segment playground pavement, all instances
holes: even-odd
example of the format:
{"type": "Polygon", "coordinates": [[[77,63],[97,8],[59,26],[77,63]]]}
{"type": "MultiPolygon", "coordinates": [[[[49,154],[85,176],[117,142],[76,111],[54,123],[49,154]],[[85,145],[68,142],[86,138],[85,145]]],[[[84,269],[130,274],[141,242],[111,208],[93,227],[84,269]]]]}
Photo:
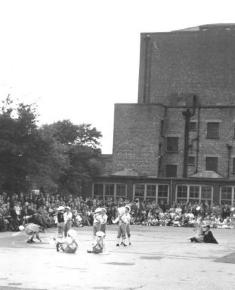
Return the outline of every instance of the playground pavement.
{"type": "Polygon", "coordinates": [[[115,289],[119,290],[138,289],[205,289],[210,290],[235,289],[235,230],[217,229],[212,231],[220,244],[200,244],[190,243],[188,239],[192,234],[192,228],[158,227],[132,226],[132,245],[127,247],[116,247],[116,226],[108,226],[104,253],[98,255],[86,253],[87,249],[91,248],[92,227],[75,228],[78,238],[79,248],[76,254],[66,254],[56,252],[53,239],[56,235],[56,229],[50,229],[41,235],[43,243],[25,244],[26,236],[9,232],[0,233],[0,290],[61,290],[100,289],[108,290],[115,289]]]}

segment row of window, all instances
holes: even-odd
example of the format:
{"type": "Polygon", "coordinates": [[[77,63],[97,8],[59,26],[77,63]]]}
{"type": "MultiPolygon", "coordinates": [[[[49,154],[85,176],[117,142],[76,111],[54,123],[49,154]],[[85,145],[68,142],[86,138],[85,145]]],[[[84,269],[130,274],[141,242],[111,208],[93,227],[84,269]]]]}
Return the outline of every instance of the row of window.
{"type": "Polygon", "coordinates": [[[93,195],[96,196],[97,196],[103,199],[107,199],[112,198],[116,199],[121,198],[126,198],[127,196],[127,185],[123,183],[95,183],[93,186],[93,195]]]}
{"type": "MultiPolygon", "coordinates": [[[[205,157],[205,170],[209,171],[213,171],[218,172],[218,161],[219,161],[218,157],[215,157],[211,156],[209,157],[205,157]]],[[[172,164],[168,164],[167,166],[166,164],[166,177],[177,177],[177,165],[172,164]]],[[[195,166],[196,158],[195,156],[189,156],[188,159],[188,165],[191,166],[195,166]]],[[[232,174],[235,174],[235,158],[232,158],[232,174]]]]}
{"type": "MultiPolygon", "coordinates": [[[[218,139],[219,137],[219,126],[220,122],[207,122],[207,138],[210,139],[218,139]]],[[[189,131],[194,132],[198,131],[197,130],[197,122],[195,121],[191,121],[189,124],[189,131]]],[[[164,127],[164,120],[161,120],[161,126],[160,128],[161,134],[163,137],[164,127]]],[[[235,127],[234,129],[234,139],[235,137],[235,127]]]]}
{"type": "MultiPolygon", "coordinates": [[[[175,202],[204,202],[213,203],[213,187],[206,185],[176,185],[176,191],[175,202]]],[[[169,204],[169,184],[155,184],[137,183],[133,185],[133,199],[138,198],[142,200],[150,200],[155,201],[159,204],[169,204]]],[[[105,200],[112,198],[112,199],[125,198],[127,197],[127,184],[121,183],[95,183],[93,186],[93,196],[101,198],[105,200]]],[[[220,186],[220,204],[228,204],[232,205],[235,201],[235,186],[220,186]]]]}
{"type": "MultiPolygon", "coordinates": [[[[220,123],[218,122],[208,122],[207,125],[207,139],[219,139],[219,127],[220,123]]],[[[178,147],[179,142],[179,138],[177,137],[168,137],[166,138],[167,142],[167,147],[166,145],[167,152],[177,153],[179,149],[178,147]]],[[[189,126],[189,130],[192,131],[196,131],[197,123],[195,122],[190,122],[189,126]]],[[[234,131],[234,139],[235,137],[235,129],[234,131]]]]}

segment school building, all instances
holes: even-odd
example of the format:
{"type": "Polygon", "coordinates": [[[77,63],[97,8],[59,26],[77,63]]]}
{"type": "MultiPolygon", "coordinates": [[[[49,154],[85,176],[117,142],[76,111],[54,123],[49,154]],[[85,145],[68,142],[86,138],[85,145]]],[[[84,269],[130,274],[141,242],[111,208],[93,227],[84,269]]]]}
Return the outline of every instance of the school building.
{"type": "Polygon", "coordinates": [[[163,33],[141,33],[138,103],[132,104],[115,104],[113,144],[113,154],[103,156],[104,166],[102,174],[96,177],[92,185],[92,194],[106,199],[111,197],[115,199],[121,197],[155,200],[160,204],[170,204],[176,201],[202,201],[231,204],[235,203],[235,45],[235,24],[216,24],[200,26],[182,30],[163,33]]]}

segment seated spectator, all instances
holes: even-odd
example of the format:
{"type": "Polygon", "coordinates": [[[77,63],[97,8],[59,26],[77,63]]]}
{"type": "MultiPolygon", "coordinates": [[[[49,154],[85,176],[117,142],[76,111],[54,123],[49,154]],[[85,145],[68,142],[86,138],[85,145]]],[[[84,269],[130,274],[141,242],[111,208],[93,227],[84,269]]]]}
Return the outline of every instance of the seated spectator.
{"type": "Polygon", "coordinates": [[[203,242],[208,243],[213,243],[218,244],[217,240],[215,239],[210,229],[210,227],[211,226],[207,225],[204,230],[203,235],[204,233],[203,242]]]}

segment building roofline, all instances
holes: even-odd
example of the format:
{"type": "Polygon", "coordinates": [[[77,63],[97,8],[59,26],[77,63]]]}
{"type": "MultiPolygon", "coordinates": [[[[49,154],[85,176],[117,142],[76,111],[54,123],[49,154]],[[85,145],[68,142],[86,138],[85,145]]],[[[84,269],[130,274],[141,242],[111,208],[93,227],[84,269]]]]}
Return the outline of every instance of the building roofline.
{"type": "Polygon", "coordinates": [[[176,30],[169,31],[151,32],[143,32],[140,34],[144,36],[147,35],[163,34],[186,33],[194,33],[208,31],[215,31],[215,30],[219,31],[223,30],[228,31],[234,31],[235,29],[235,23],[215,23],[213,24],[206,24],[190,27],[180,29],[176,30]]]}
{"type": "MultiPolygon", "coordinates": [[[[147,106],[160,106],[166,108],[179,108],[185,109],[190,108],[193,106],[189,106],[183,105],[185,106],[180,105],[176,106],[170,105],[166,105],[159,103],[116,103],[113,105],[130,105],[147,106]]],[[[197,106],[197,108],[204,109],[214,109],[227,108],[227,109],[231,108],[235,108],[235,105],[199,105],[201,106],[197,106]]]]}

